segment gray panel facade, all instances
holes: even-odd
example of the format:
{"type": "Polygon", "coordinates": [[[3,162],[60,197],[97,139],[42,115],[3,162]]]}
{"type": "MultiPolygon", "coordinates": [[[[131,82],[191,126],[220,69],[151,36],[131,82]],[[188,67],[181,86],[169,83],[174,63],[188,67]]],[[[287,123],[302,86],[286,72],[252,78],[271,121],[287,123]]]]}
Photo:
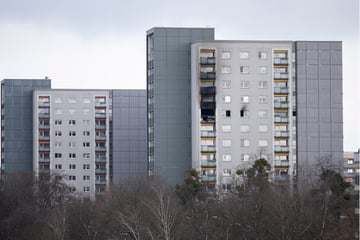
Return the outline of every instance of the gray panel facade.
{"type": "Polygon", "coordinates": [[[112,107],[113,111],[112,132],[112,178],[113,184],[123,183],[129,181],[145,177],[147,174],[146,149],[147,151],[146,137],[147,139],[146,130],[147,132],[146,123],[146,90],[112,90],[112,107]]]}
{"type": "Polygon", "coordinates": [[[33,116],[33,91],[43,89],[51,89],[51,81],[47,79],[43,80],[39,79],[28,80],[8,79],[4,79],[1,83],[1,96],[2,121],[2,132],[1,165],[3,174],[12,173],[22,171],[33,171],[33,116]]]}
{"type": "Polygon", "coordinates": [[[147,88],[148,110],[148,161],[149,175],[158,176],[171,186],[183,182],[185,171],[191,169],[191,55],[190,43],[200,40],[214,40],[214,28],[153,28],[147,32],[147,88]]]}
{"type": "Polygon", "coordinates": [[[320,42],[298,41],[296,45],[297,105],[297,128],[298,166],[299,180],[306,175],[308,177],[317,170],[313,167],[321,161],[324,166],[330,159],[332,165],[336,167],[341,164],[343,156],[343,122],[342,87],[342,42],[320,42]]]}

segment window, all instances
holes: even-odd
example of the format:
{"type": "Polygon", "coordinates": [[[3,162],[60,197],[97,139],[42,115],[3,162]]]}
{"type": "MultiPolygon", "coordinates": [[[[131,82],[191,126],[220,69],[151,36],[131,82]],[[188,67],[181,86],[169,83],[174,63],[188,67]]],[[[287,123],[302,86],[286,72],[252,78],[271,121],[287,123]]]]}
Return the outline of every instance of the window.
{"type": "Polygon", "coordinates": [[[249,57],[249,52],[245,51],[241,51],[243,52],[240,52],[240,59],[248,59],[249,57]]]}
{"type": "Polygon", "coordinates": [[[76,169],[76,165],[74,164],[69,164],[69,169],[76,169]]]}
{"type": "Polygon", "coordinates": [[[267,59],[267,52],[263,51],[260,51],[258,56],[260,60],[261,59],[267,59]]]}
{"type": "Polygon", "coordinates": [[[222,146],[225,147],[231,147],[232,143],[231,140],[227,139],[228,140],[222,140],[222,146]]]}
{"type": "Polygon", "coordinates": [[[75,125],[76,124],[76,120],[69,120],[69,125],[75,125]]]}
{"type": "Polygon", "coordinates": [[[90,125],[90,120],[83,120],[83,125],[90,125]]]}
{"type": "Polygon", "coordinates": [[[83,147],[90,147],[90,142],[83,142],[83,147]]]}
{"type": "Polygon", "coordinates": [[[76,110],[77,109],[69,109],[68,111],[70,115],[71,115],[75,114],[76,110]]]}
{"type": "Polygon", "coordinates": [[[222,132],[231,132],[231,130],[232,126],[230,125],[222,125],[222,132]]]}
{"type": "Polygon", "coordinates": [[[240,73],[244,74],[248,74],[249,72],[249,67],[247,66],[240,66],[240,73]]]}
{"type": "Polygon", "coordinates": [[[61,125],[62,124],[62,120],[55,120],[55,125],[61,125]]]}
{"type": "Polygon", "coordinates": [[[60,142],[55,142],[54,145],[56,147],[61,147],[62,145],[62,143],[60,142]]]}
{"type": "Polygon", "coordinates": [[[240,102],[243,103],[249,103],[249,96],[240,96],[240,102]]]}
{"type": "Polygon", "coordinates": [[[268,86],[268,82],[266,81],[259,81],[258,83],[258,87],[261,88],[267,88],[268,86]]]}
{"type": "Polygon", "coordinates": [[[90,157],[90,153],[83,153],[83,158],[85,159],[89,159],[90,157]]]}
{"type": "Polygon", "coordinates": [[[248,125],[240,125],[240,132],[245,133],[245,132],[249,132],[250,130],[250,126],[248,125]]]}
{"type": "Polygon", "coordinates": [[[241,147],[249,147],[250,145],[250,140],[246,139],[241,139],[240,142],[241,147]]]}
{"type": "Polygon", "coordinates": [[[62,153],[55,153],[54,156],[56,158],[62,158],[62,153]]]}
{"type": "Polygon", "coordinates": [[[268,145],[268,141],[266,140],[259,140],[259,147],[267,147],[268,145]]]}
{"type": "Polygon", "coordinates": [[[225,161],[231,161],[231,156],[233,155],[229,154],[223,154],[222,156],[222,160],[225,161]]]}
{"type": "Polygon", "coordinates": [[[246,154],[241,154],[240,157],[241,161],[249,161],[250,159],[250,155],[246,154]]]}
{"type": "Polygon", "coordinates": [[[83,191],[86,192],[90,192],[90,187],[89,186],[85,186],[84,188],[83,186],[83,191]]]}
{"type": "Polygon", "coordinates": [[[88,170],[90,169],[90,164],[83,164],[83,169],[88,170]]]}
{"type": "Polygon", "coordinates": [[[249,81],[240,81],[240,88],[243,89],[249,88],[249,81]]]}
{"type": "Polygon", "coordinates": [[[263,118],[267,117],[267,111],[265,110],[262,110],[258,111],[258,116],[259,118],[263,118]]]}
{"type": "Polygon", "coordinates": [[[230,59],[231,57],[231,52],[229,51],[223,51],[221,54],[221,58],[224,59],[230,59]]]}
{"type": "Polygon", "coordinates": [[[83,136],[90,136],[90,131],[83,131],[83,136]]]}
{"type": "Polygon", "coordinates": [[[76,103],[76,98],[72,97],[71,97],[69,98],[68,99],[68,103],[73,103],[71,104],[76,103]]]}
{"type": "Polygon", "coordinates": [[[54,110],[55,114],[59,115],[62,114],[62,109],[58,108],[54,110]]]}
{"type": "Polygon", "coordinates": [[[62,164],[55,164],[55,169],[59,170],[62,169],[62,164]]]}
{"type": "Polygon", "coordinates": [[[222,88],[226,89],[231,88],[231,82],[229,81],[222,81],[222,88]]]}
{"type": "Polygon", "coordinates": [[[83,103],[87,104],[90,103],[90,98],[88,97],[84,97],[83,99],[83,103]]]}
{"type": "Polygon", "coordinates": [[[60,131],[55,131],[55,136],[62,136],[62,132],[60,131]]]}
{"type": "Polygon", "coordinates": [[[261,66],[259,69],[259,73],[262,74],[266,74],[267,72],[267,67],[265,66],[261,66]]]}
{"type": "Polygon", "coordinates": [[[89,181],[90,180],[90,176],[88,175],[84,175],[83,178],[84,181],[89,181]]]}
{"type": "Polygon", "coordinates": [[[69,142],[69,147],[73,148],[74,146],[75,148],[76,143],[74,142],[69,142]]]}
{"type": "Polygon", "coordinates": [[[74,131],[69,131],[69,136],[76,136],[76,132],[74,131]]]}
{"type": "Polygon", "coordinates": [[[84,114],[89,114],[90,113],[90,109],[86,108],[84,108],[83,111],[84,114]]]}
{"type": "Polygon", "coordinates": [[[259,103],[264,104],[262,103],[267,103],[267,96],[259,96],[258,99],[259,103]]]}
{"type": "Polygon", "coordinates": [[[227,96],[229,95],[225,96],[222,96],[222,102],[225,103],[231,103],[231,96],[227,96]]]}
{"type": "Polygon", "coordinates": [[[268,132],[268,126],[266,125],[259,125],[258,127],[258,131],[262,133],[267,132],[268,132]]]}
{"type": "Polygon", "coordinates": [[[240,110],[240,118],[247,119],[249,116],[249,111],[245,110],[241,109],[243,110],[240,110]]]}
{"type": "Polygon", "coordinates": [[[76,158],[76,153],[69,153],[69,158],[71,159],[76,158]]]}
{"type": "Polygon", "coordinates": [[[231,110],[225,110],[224,115],[226,117],[231,117],[231,110]]]}
{"type": "Polygon", "coordinates": [[[59,97],[55,97],[55,103],[62,103],[62,99],[59,97]]]}
{"type": "Polygon", "coordinates": [[[76,176],[70,175],[69,176],[69,180],[76,180],[76,176]]]}
{"type": "Polygon", "coordinates": [[[231,72],[231,67],[229,66],[222,66],[221,69],[221,73],[226,74],[230,74],[231,72]]]}
{"type": "Polygon", "coordinates": [[[231,176],[231,169],[223,169],[223,176],[231,176]]]}

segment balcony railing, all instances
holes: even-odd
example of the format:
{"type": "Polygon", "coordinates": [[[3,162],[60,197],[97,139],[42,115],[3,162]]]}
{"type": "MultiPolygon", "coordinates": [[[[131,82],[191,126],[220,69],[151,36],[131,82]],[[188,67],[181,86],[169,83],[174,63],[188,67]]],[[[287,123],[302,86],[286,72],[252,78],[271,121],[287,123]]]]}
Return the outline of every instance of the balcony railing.
{"type": "Polygon", "coordinates": [[[48,168],[39,168],[39,173],[50,173],[50,169],[48,168]]]}
{"type": "Polygon", "coordinates": [[[106,151],[107,150],[105,146],[101,147],[95,147],[95,151],[106,151]]]}
{"type": "Polygon", "coordinates": [[[214,72],[201,72],[200,75],[200,79],[203,80],[215,80],[216,76],[216,73],[214,72]]]}
{"type": "Polygon", "coordinates": [[[274,87],[274,93],[277,94],[288,94],[289,92],[288,88],[286,87],[274,87]]]}
{"type": "Polygon", "coordinates": [[[106,169],[98,168],[96,170],[95,168],[95,173],[98,174],[106,174],[106,169]]]}
{"type": "Polygon", "coordinates": [[[106,183],[106,180],[97,180],[96,179],[95,184],[100,185],[106,185],[107,181],[106,183]]]}
{"type": "Polygon", "coordinates": [[[200,105],[201,108],[204,109],[215,109],[216,105],[216,103],[214,102],[201,102],[200,105]]]}
{"type": "Polygon", "coordinates": [[[288,64],[288,58],[274,58],[274,64],[281,64],[279,65],[284,64],[286,64],[284,65],[288,64]]]}
{"type": "Polygon", "coordinates": [[[39,151],[50,151],[50,146],[46,147],[39,147],[39,151]]]}
{"type": "Polygon", "coordinates": [[[214,131],[201,131],[201,137],[216,137],[216,132],[214,131]]]}
{"type": "Polygon", "coordinates": [[[40,140],[50,140],[50,136],[41,136],[40,134],[39,139],[40,140]]]}
{"type": "Polygon", "coordinates": [[[106,162],[107,161],[106,157],[96,157],[95,160],[95,162],[106,162]]]}
{"type": "Polygon", "coordinates": [[[215,152],[216,150],[216,146],[201,146],[201,152],[215,152]]]}
{"type": "Polygon", "coordinates": [[[95,139],[96,140],[106,140],[106,136],[97,136],[96,134],[95,139]]]}
{"type": "Polygon", "coordinates": [[[95,127],[95,129],[106,129],[106,125],[100,124],[96,124],[95,127]]]}
{"type": "Polygon", "coordinates": [[[49,118],[50,117],[50,113],[40,113],[38,114],[39,118],[49,118]]]}
{"type": "Polygon", "coordinates": [[[287,146],[275,146],[274,149],[275,152],[289,152],[289,147],[287,146]]]}
{"type": "Polygon", "coordinates": [[[289,181],[290,177],[289,175],[284,174],[282,175],[275,175],[275,181],[280,182],[284,182],[289,181]]]}
{"type": "Polygon", "coordinates": [[[95,102],[95,107],[106,107],[106,102],[95,102]]]}
{"type": "Polygon", "coordinates": [[[50,107],[50,102],[39,102],[38,105],[40,107],[50,107]]]}
{"type": "Polygon", "coordinates": [[[209,94],[215,94],[216,92],[216,88],[214,87],[201,87],[200,90],[200,94],[206,94],[204,95],[209,94]]]}
{"type": "Polygon", "coordinates": [[[289,132],[287,131],[275,131],[274,134],[275,137],[289,137],[289,132]]]}
{"type": "Polygon", "coordinates": [[[289,161],[284,160],[286,161],[280,161],[276,160],[274,161],[274,165],[275,169],[277,167],[289,167],[289,161]]]}
{"type": "Polygon", "coordinates": [[[288,79],[288,73],[274,73],[274,79],[288,79]]]}
{"type": "Polygon", "coordinates": [[[106,118],[106,113],[95,113],[95,117],[98,118],[106,118]]]}
{"type": "Polygon", "coordinates": [[[204,175],[201,177],[202,181],[207,182],[211,182],[216,181],[216,175],[204,175]]]}
{"type": "Polygon", "coordinates": [[[288,121],[288,117],[275,117],[274,120],[275,123],[288,123],[289,119],[288,121]]]}
{"type": "Polygon", "coordinates": [[[274,102],[274,108],[289,108],[289,106],[288,102],[274,102]]]}
{"type": "Polygon", "coordinates": [[[39,158],[39,162],[43,162],[42,163],[46,162],[50,162],[50,157],[41,157],[43,158],[39,158]]]}
{"type": "Polygon", "coordinates": [[[200,60],[200,64],[208,65],[212,64],[211,65],[215,64],[215,57],[201,57],[200,60]]]}
{"type": "Polygon", "coordinates": [[[202,160],[201,162],[201,166],[204,167],[216,167],[216,161],[215,160],[211,161],[206,160],[202,160]]]}
{"type": "Polygon", "coordinates": [[[50,129],[50,125],[48,124],[39,124],[39,129],[50,129]]]}

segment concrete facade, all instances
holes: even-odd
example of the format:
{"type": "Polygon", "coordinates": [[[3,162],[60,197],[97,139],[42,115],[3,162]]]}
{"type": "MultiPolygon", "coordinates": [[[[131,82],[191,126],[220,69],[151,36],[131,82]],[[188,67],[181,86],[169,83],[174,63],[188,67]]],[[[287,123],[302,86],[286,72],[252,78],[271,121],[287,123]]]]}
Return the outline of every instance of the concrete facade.
{"type": "Polygon", "coordinates": [[[184,173],[191,168],[191,69],[190,44],[195,41],[202,40],[214,40],[214,28],[153,28],[147,32],[147,87],[148,121],[147,125],[148,129],[148,167],[150,176],[159,176],[167,183],[171,185],[179,184],[183,182],[184,173]]]}
{"type": "Polygon", "coordinates": [[[6,174],[24,171],[32,171],[33,163],[32,159],[33,153],[33,107],[32,102],[33,90],[38,89],[51,89],[51,81],[46,78],[44,79],[4,79],[1,83],[1,138],[2,142],[1,151],[1,173],[6,174]]]}

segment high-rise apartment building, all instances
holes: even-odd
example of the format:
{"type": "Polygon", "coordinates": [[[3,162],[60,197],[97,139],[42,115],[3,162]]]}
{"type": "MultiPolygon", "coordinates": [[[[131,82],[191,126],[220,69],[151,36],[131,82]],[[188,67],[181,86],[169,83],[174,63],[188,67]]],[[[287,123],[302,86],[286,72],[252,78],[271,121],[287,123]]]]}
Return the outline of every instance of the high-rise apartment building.
{"type": "Polygon", "coordinates": [[[191,112],[190,108],[191,104],[191,67],[190,46],[192,42],[199,40],[214,40],[214,28],[153,28],[147,32],[147,85],[148,121],[147,125],[148,131],[148,167],[150,176],[159,176],[171,185],[182,183],[185,171],[191,169],[191,112]]]}
{"type": "Polygon", "coordinates": [[[7,79],[2,82],[2,167],[4,174],[22,171],[34,171],[37,176],[46,176],[54,173],[66,181],[72,189],[92,197],[97,193],[101,193],[108,187],[111,182],[115,184],[124,183],[137,178],[141,178],[147,176],[146,151],[146,90],[98,90],[50,89],[50,80],[11,80],[7,79]]]}
{"type": "MultiPolygon", "coordinates": [[[[275,181],[306,181],[307,177],[316,172],[316,165],[325,159],[331,160],[333,164],[340,165],[343,151],[342,120],[342,49],[341,42],[283,41],[222,41],[195,39],[191,46],[191,87],[181,90],[182,99],[180,107],[191,110],[192,131],[182,131],[181,138],[193,140],[191,146],[178,142],[177,149],[172,147],[171,153],[191,152],[191,165],[201,173],[202,180],[212,186],[217,186],[225,190],[230,188],[235,177],[235,171],[240,168],[246,170],[257,158],[266,158],[272,165],[271,177],[275,181]],[[190,90],[191,102],[186,101],[190,90]]],[[[179,103],[176,90],[160,92],[175,84],[163,75],[174,77],[182,73],[176,62],[163,61],[162,55],[154,55],[153,45],[163,49],[163,53],[167,52],[166,41],[171,35],[171,41],[182,36],[162,34],[162,39],[152,38],[151,29],[148,33],[148,86],[148,154],[151,172],[155,168],[155,173],[171,184],[169,176],[182,176],[186,169],[172,167],[172,158],[167,147],[178,136],[178,129],[172,114],[167,116],[168,110],[164,107],[170,103],[179,103]],[[161,139],[165,144],[159,144],[161,139]]],[[[190,160],[180,153],[184,166],[190,160]]]]}
{"type": "Polygon", "coordinates": [[[21,79],[4,79],[1,83],[1,175],[17,172],[28,171],[32,171],[33,163],[32,159],[33,153],[33,106],[32,102],[33,96],[33,90],[38,89],[51,89],[51,80],[46,78],[44,79],[29,79],[25,80],[21,79]]]}

